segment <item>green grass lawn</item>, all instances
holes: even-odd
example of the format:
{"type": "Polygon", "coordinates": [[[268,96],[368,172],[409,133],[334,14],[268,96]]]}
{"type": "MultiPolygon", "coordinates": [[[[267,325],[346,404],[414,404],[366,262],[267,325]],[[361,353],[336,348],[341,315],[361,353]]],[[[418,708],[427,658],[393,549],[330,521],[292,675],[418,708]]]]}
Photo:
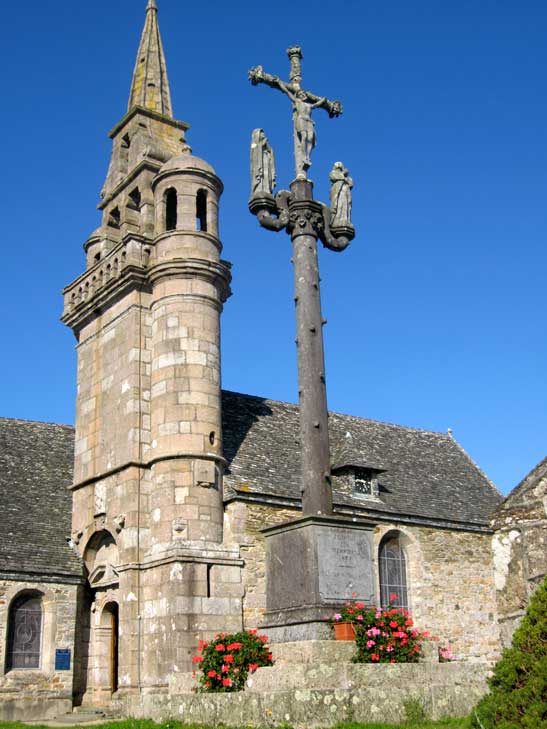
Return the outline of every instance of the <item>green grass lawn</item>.
{"type": "MultiPolygon", "coordinates": [[[[340,723],[333,729],[394,729],[398,727],[406,729],[469,729],[470,723],[468,718],[461,719],[447,719],[436,721],[425,721],[413,723],[406,723],[394,725],[381,723],[366,724],[350,722],[340,723]]],[[[204,725],[190,724],[184,724],[174,721],[169,721],[162,724],[157,724],[149,720],[141,720],[127,719],[129,720],[107,722],[95,725],[90,729],[220,729],[221,725],[213,727],[204,725]]],[[[41,725],[29,725],[19,722],[0,722],[0,729],[52,729],[41,725]]],[[[282,729],[291,729],[289,724],[277,725],[282,729]]],[[[274,725],[268,726],[264,725],[264,729],[275,729],[274,725]]]]}

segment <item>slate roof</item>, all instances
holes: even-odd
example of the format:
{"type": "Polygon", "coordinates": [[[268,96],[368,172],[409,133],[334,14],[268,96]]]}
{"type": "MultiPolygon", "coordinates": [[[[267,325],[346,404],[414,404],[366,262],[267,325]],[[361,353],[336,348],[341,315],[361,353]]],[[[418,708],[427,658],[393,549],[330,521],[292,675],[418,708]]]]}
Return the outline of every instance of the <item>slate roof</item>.
{"type": "MultiPolygon", "coordinates": [[[[379,519],[403,519],[471,528],[487,527],[491,515],[503,497],[452,437],[444,434],[413,429],[331,412],[329,424],[333,464],[386,469],[379,475],[380,491],[378,499],[365,499],[337,490],[337,478],[333,479],[335,508],[379,519]]],[[[25,572],[46,575],[81,576],[81,561],[65,541],[71,530],[71,493],[68,488],[72,481],[74,429],[69,426],[0,418],[0,572],[25,572]]],[[[300,498],[298,477],[299,457],[298,408],[291,404],[225,391],[223,397],[224,451],[228,464],[225,480],[225,496],[286,502],[297,506],[300,498]]]]}
{"type": "Polygon", "coordinates": [[[80,576],[82,572],[80,560],[68,545],[65,538],[71,534],[71,493],[67,487],[72,483],[74,440],[74,429],[69,426],[0,418],[0,572],[28,572],[46,575],[80,576]]]}
{"type": "MultiPolygon", "coordinates": [[[[377,500],[354,497],[336,490],[336,479],[333,480],[333,500],[339,509],[353,509],[364,515],[391,518],[398,516],[451,524],[487,526],[491,514],[502,499],[501,494],[450,435],[414,429],[331,412],[329,422],[332,461],[386,470],[379,474],[380,492],[377,500]]],[[[298,407],[291,404],[223,391],[223,432],[225,456],[228,462],[228,471],[225,478],[226,497],[259,495],[296,500],[300,497],[298,479],[299,459],[298,407]]]]}

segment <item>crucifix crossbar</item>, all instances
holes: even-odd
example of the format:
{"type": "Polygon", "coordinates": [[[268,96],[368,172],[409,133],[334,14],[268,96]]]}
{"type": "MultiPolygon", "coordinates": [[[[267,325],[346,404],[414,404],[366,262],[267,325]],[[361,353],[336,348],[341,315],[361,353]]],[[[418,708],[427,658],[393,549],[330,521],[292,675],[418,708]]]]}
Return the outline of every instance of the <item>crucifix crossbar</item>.
{"type": "Polygon", "coordinates": [[[307,179],[307,171],[311,165],[311,153],[316,143],[315,125],[311,115],[314,108],[322,108],[327,111],[330,118],[342,115],[342,105],[338,100],[331,101],[324,97],[320,97],[302,88],[301,60],[303,56],[300,47],[294,46],[287,50],[291,65],[289,84],[285,82],[278,77],[264,72],[262,66],[258,66],[249,70],[249,78],[253,85],[263,83],[286,94],[292,103],[293,112],[294,143],[296,175],[296,179],[307,179]]]}

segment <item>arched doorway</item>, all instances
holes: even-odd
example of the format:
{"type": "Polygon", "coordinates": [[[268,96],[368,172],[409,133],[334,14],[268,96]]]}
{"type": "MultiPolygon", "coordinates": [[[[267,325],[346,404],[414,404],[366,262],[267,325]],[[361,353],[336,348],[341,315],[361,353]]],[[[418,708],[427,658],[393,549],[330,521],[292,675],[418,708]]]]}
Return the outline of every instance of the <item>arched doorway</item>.
{"type": "Polygon", "coordinates": [[[119,562],[118,546],[114,534],[104,529],[93,533],[85,548],[83,556],[87,574],[86,611],[82,618],[81,668],[76,687],[79,702],[85,705],[104,705],[119,688],[119,627],[120,621],[119,578],[117,569],[119,562]]]}

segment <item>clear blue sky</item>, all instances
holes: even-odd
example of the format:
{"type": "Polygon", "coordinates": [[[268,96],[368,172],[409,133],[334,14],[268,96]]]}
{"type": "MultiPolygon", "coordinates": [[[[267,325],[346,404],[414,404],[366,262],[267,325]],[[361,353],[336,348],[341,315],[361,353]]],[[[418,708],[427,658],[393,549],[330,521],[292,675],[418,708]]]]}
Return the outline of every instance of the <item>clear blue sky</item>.
{"type": "MultiPolygon", "coordinates": [[[[263,126],[275,150],[280,187],[292,180],[291,114],[287,98],[265,87],[251,87],[246,69],[260,63],[270,72],[287,77],[286,47],[299,42],[304,49],[304,85],[314,92],[343,101],[344,116],[331,121],[321,110],[315,112],[318,136],[311,174],[318,198],[328,200],[328,173],[334,161],[343,160],[354,179],[354,220],[358,234],[344,254],[321,250],[329,407],[334,410],[431,430],[453,429],[456,438],[504,493],[514,486],[547,452],[547,353],[546,320],[547,222],[547,4],[538,0],[384,0],[258,4],[250,0],[204,3],[157,0],[176,117],[193,125],[187,137],[195,153],[211,162],[225,183],[221,219],[224,256],[234,263],[233,294],[223,314],[223,387],[292,402],[297,399],[290,238],[262,230],[246,208],[249,189],[248,152],[251,129],[263,126]]],[[[84,270],[83,242],[100,221],[95,207],[108,165],[110,145],[106,132],[124,115],[133,66],[144,17],[145,0],[44,3],[30,0],[3,8],[2,173],[1,178],[3,355],[0,359],[0,415],[68,423],[74,422],[75,359],[73,334],[59,322],[62,305],[60,290],[84,270]]]]}

